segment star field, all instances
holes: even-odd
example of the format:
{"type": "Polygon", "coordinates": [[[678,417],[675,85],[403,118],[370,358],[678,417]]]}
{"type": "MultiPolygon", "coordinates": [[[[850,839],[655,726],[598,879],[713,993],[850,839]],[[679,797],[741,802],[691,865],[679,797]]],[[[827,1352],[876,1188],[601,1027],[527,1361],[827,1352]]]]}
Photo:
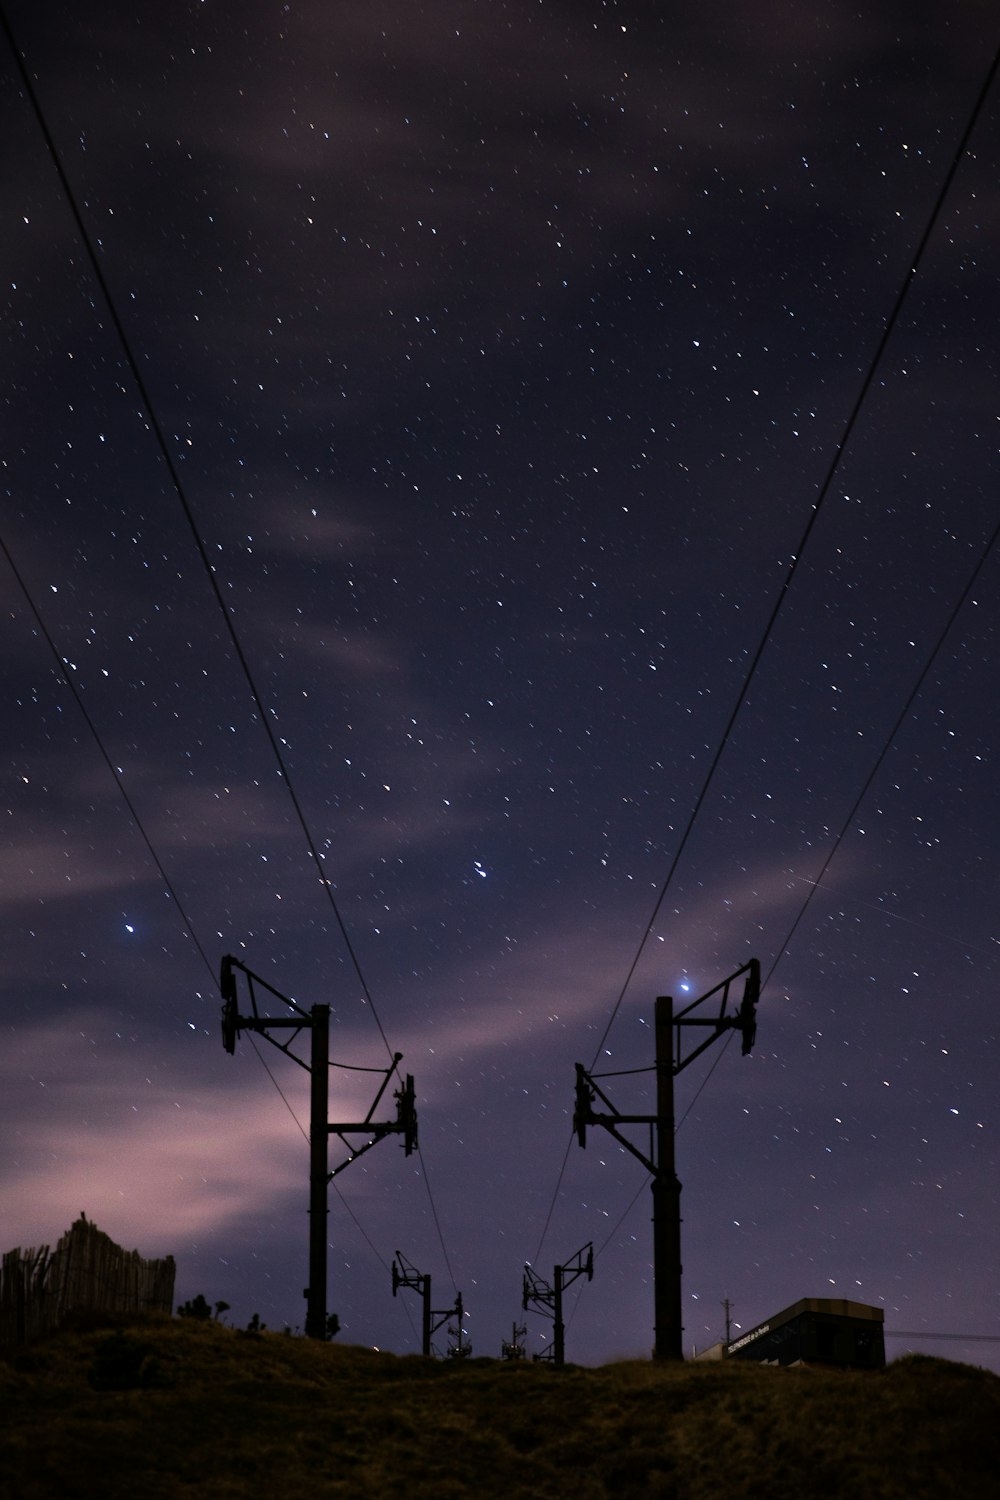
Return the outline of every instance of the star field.
{"type": "MultiPolygon", "coordinates": [[[[653,1339],[650,1199],[639,1164],[607,1136],[570,1146],[575,1062],[614,1072],[623,1103],[651,1108],[655,996],[700,994],[756,955],[766,977],[753,1056],[719,1046],[677,1081],[686,1348],[720,1338],[726,1296],[743,1330],[803,1296],[843,1296],[884,1306],[889,1356],[915,1348],[1000,1368],[997,1161],[997,554],[998,125],[995,87],[983,105],[831,483],[823,484],[1000,42],[989,7],[795,8],[465,0],[355,8],[194,0],[165,17],[115,0],[89,8],[16,2],[5,12],[66,180],[62,182],[9,43],[2,122],[10,166],[3,265],[4,807],[3,1248],[53,1242],[82,1210],[123,1245],[178,1258],[178,1298],[226,1299],[236,1322],[301,1327],[306,1274],[308,1078],[264,1042],[220,1046],[218,963],[229,952],[302,1005],[331,1004],[332,1109],[363,1118],[389,1050],[416,1079],[420,1156],[383,1142],[337,1178],[330,1202],[330,1303],[346,1341],[411,1352],[421,1341],[388,1271],[397,1248],[449,1299],[461,1289],[475,1353],[497,1354],[519,1312],[524,1261],[543,1275],[593,1241],[595,1277],[574,1287],[566,1353],[582,1363],[648,1353],[653,1339]]],[[[528,1349],[541,1350],[552,1329],[529,1313],[528,1349]]]]}

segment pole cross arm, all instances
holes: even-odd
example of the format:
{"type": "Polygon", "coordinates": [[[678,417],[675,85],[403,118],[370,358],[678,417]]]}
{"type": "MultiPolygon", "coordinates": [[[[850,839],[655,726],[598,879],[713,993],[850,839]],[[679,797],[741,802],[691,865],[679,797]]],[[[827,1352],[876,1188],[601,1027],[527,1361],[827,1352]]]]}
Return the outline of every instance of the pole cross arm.
{"type": "MultiPolygon", "coordinates": [[[[587,1126],[600,1125],[645,1166],[652,1179],[653,1214],[654,1358],[681,1360],[683,1327],[681,1296],[681,1183],[676,1174],[674,1077],[724,1033],[741,1032],[743,1055],[751,1053],[756,1035],[756,1012],[761,990],[760,963],[753,957],[708,991],[675,1013],[672,996],[658,996],[654,1008],[656,1100],[656,1114],[625,1114],[618,1111],[583,1064],[576,1064],[576,1087],[573,1125],[580,1145],[585,1147],[587,1126]],[[623,1132],[623,1126],[645,1125],[650,1131],[650,1150],[648,1158],[623,1132]],[[686,1028],[701,1028],[702,1039],[685,1052],[686,1028]],[[599,1112],[598,1101],[607,1106],[607,1112],[599,1112]]],[[[566,1269],[557,1267],[556,1290],[561,1293],[560,1273],[566,1269]]],[[[622,1071],[634,1073],[651,1071],[633,1068],[622,1071]]],[[[559,1360],[558,1337],[555,1344],[555,1359],[559,1360]]]]}
{"type": "Polygon", "coordinates": [[[592,1241],[581,1248],[569,1261],[559,1268],[562,1274],[562,1284],[564,1289],[570,1285],[581,1276],[585,1275],[589,1281],[593,1281],[593,1252],[592,1241]]]}
{"type": "Polygon", "coordinates": [[[431,1287],[432,1281],[430,1273],[422,1274],[403,1256],[402,1252],[398,1251],[392,1267],[392,1288],[394,1298],[400,1288],[415,1290],[419,1294],[422,1306],[421,1313],[421,1351],[423,1356],[427,1358],[431,1357],[432,1314],[431,1309],[431,1287]]]}
{"type": "Polygon", "coordinates": [[[576,1063],[576,1093],[574,1115],[574,1126],[580,1146],[586,1147],[586,1127],[591,1124],[606,1124],[609,1119],[619,1121],[628,1120],[632,1122],[648,1123],[656,1117],[644,1116],[622,1116],[616,1110],[614,1104],[582,1064],[576,1063]],[[612,1113],[608,1116],[597,1114],[593,1106],[598,1098],[612,1113]]]}
{"type": "Polygon", "coordinates": [[[649,1157],[617,1128],[623,1124],[640,1124],[655,1128],[659,1116],[646,1114],[623,1114],[617,1111],[611,1100],[582,1064],[576,1065],[576,1102],[574,1116],[574,1126],[579,1144],[585,1148],[587,1125],[600,1125],[652,1173],[657,1170],[650,1151],[649,1157]],[[611,1113],[598,1113],[593,1106],[598,1097],[608,1108],[611,1113]]]}
{"type": "Polygon", "coordinates": [[[756,1036],[756,1008],[759,1001],[761,983],[759,960],[753,957],[732,974],[681,1010],[672,1014],[675,1036],[671,1064],[674,1074],[679,1073],[712,1044],[724,1031],[739,1030],[742,1037],[742,1055],[751,1054],[756,1036]],[[709,1028],[710,1034],[685,1054],[683,1050],[683,1030],[692,1027],[709,1028]],[[735,1009],[727,1010],[735,985],[740,978],[744,979],[742,996],[735,1009]],[[719,1001],[714,1014],[696,1016],[691,1013],[716,997],[719,1001]]]}
{"type": "MultiPolygon", "coordinates": [[[[220,986],[223,1000],[222,1019],[223,1046],[230,1054],[234,1053],[237,1039],[243,1031],[260,1033],[298,1065],[311,1072],[311,1064],[290,1049],[300,1032],[317,1024],[328,1024],[329,1007],[316,1007],[308,1013],[295,1000],[279,991],[236,958],[228,955],[222,959],[220,986]],[[274,1017],[262,1015],[258,1007],[255,986],[259,986],[290,1008],[293,1014],[274,1017]],[[249,1014],[240,1014],[236,970],[243,971],[247,980],[251,1009],[249,1014]],[[282,1043],[271,1034],[275,1031],[291,1031],[291,1036],[282,1043]]],[[[327,1174],[327,1182],[388,1134],[401,1134],[406,1155],[412,1154],[418,1142],[414,1079],[409,1073],[394,1095],[397,1107],[395,1120],[376,1121],[372,1118],[402,1058],[402,1053],[396,1053],[383,1075],[381,1083],[364,1120],[360,1122],[328,1123],[327,1134],[338,1135],[350,1154],[346,1161],[327,1174]],[[370,1138],[359,1147],[353,1147],[347,1137],[360,1134],[370,1138]]]]}
{"type": "Polygon", "coordinates": [[[310,1074],[309,1183],[309,1283],[304,1292],[307,1301],[306,1336],[324,1340],[330,1337],[327,1310],[328,1187],[333,1177],[387,1134],[401,1134],[407,1156],[417,1147],[417,1123],[413,1075],[408,1075],[395,1093],[396,1119],[375,1121],[374,1116],[403,1055],[396,1053],[387,1069],[361,1069],[384,1075],[364,1121],[329,1123],[329,1055],[330,1004],[316,1004],[308,1011],[251,970],[238,959],[229,954],[222,959],[220,982],[222,1001],[222,1042],[227,1053],[234,1053],[237,1040],[243,1031],[260,1033],[310,1074]],[[336,1134],[348,1150],[348,1160],[329,1171],[329,1135],[336,1134]],[[285,1012],[276,1016],[262,1015],[257,1002],[258,987],[281,1002],[285,1012]],[[245,974],[250,1003],[248,1013],[240,1013],[237,973],[245,974]],[[311,1039],[308,1062],[290,1048],[304,1029],[311,1039]],[[347,1137],[360,1134],[368,1139],[356,1149],[347,1137]],[[274,1033],[292,1033],[285,1042],[276,1039],[274,1033]]]}
{"type": "Polygon", "coordinates": [[[300,1032],[313,1026],[314,1015],[306,1011],[293,999],[283,994],[233,956],[227,954],[222,960],[220,986],[223,1002],[221,1022],[224,1050],[234,1055],[237,1038],[245,1031],[261,1034],[293,1061],[308,1071],[310,1065],[291,1049],[300,1032]],[[291,1010],[292,1014],[273,1017],[262,1015],[258,1007],[255,985],[261,987],[291,1010]],[[240,1014],[236,970],[242,971],[246,976],[251,1009],[249,1014],[240,1014]],[[293,1033],[285,1042],[279,1041],[270,1033],[284,1030],[293,1033]]]}
{"type": "Polygon", "coordinates": [[[588,1242],[569,1261],[554,1268],[554,1285],[551,1286],[535,1273],[530,1264],[526,1263],[523,1285],[523,1307],[526,1311],[530,1303],[534,1303],[538,1310],[553,1319],[554,1333],[552,1345],[540,1355],[534,1355],[535,1359],[549,1359],[560,1368],[565,1362],[565,1324],[563,1318],[563,1296],[566,1289],[582,1275],[586,1275],[589,1281],[593,1279],[593,1253],[592,1242],[588,1242]]]}
{"type": "Polygon", "coordinates": [[[424,1289],[424,1284],[430,1281],[429,1275],[423,1275],[407,1261],[401,1252],[397,1251],[395,1259],[391,1268],[392,1274],[392,1289],[394,1298],[400,1287],[416,1289],[422,1293],[424,1289]]]}
{"type": "MultiPolygon", "coordinates": [[[[532,1302],[545,1316],[552,1316],[556,1300],[556,1290],[533,1270],[530,1264],[526,1263],[524,1268],[522,1306],[525,1311],[532,1302]]],[[[589,1242],[566,1263],[555,1268],[557,1277],[563,1290],[582,1275],[586,1275],[588,1280],[593,1280],[593,1242],[589,1242]]]]}
{"type": "Polygon", "coordinates": [[[594,1115],[593,1123],[601,1125],[620,1145],[628,1151],[652,1174],[656,1175],[657,1167],[652,1148],[647,1156],[634,1142],[617,1128],[619,1124],[627,1123],[631,1124],[640,1123],[655,1127],[657,1120],[657,1116],[614,1116],[594,1115]]]}
{"type": "Polygon", "coordinates": [[[459,1293],[453,1306],[447,1309],[431,1309],[431,1334],[436,1333],[445,1323],[454,1318],[460,1320],[464,1317],[461,1294],[459,1293]]]}
{"type": "Polygon", "coordinates": [[[396,1054],[365,1120],[360,1122],[330,1122],[327,1128],[329,1134],[337,1136],[350,1153],[347,1159],[328,1173],[328,1181],[332,1179],[379,1141],[392,1134],[402,1134],[405,1154],[410,1156],[417,1145],[417,1124],[413,1075],[407,1075],[403,1086],[393,1093],[397,1103],[396,1119],[377,1122],[371,1118],[386,1088],[393,1070],[403,1054],[396,1054]],[[370,1138],[359,1146],[354,1146],[347,1138],[352,1135],[366,1135],[370,1138]]]}
{"type": "Polygon", "coordinates": [[[551,1285],[538,1275],[529,1264],[525,1264],[522,1288],[522,1310],[527,1310],[531,1303],[544,1315],[552,1318],[554,1306],[554,1291],[551,1285]]]}

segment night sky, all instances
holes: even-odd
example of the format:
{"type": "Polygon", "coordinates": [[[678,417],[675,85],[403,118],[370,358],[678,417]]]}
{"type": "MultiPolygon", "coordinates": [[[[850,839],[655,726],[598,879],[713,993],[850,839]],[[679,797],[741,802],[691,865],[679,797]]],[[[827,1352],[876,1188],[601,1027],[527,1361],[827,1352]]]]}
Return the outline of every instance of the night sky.
{"type": "MultiPolygon", "coordinates": [[[[883,1306],[890,1358],[912,1348],[1000,1368],[1000,1204],[998,1200],[998,654],[1000,113],[991,89],[936,219],[931,220],[1000,40],[990,4],[599,3],[595,0],[401,0],[79,5],[9,0],[5,10],[45,122],[2,42],[4,808],[0,1249],[54,1242],[82,1211],[125,1247],[178,1259],[177,1296],[228,1300],[233,1322],[302,1327],[307,1274],[309,1077],[262,1039],[221,1045],[218,963],[229,952],[303,1006],[332,1006],[331,1119],[363,1116],[393,1050],[416,1079],[420,1155],[388,1138],[337,1177],[330,1199],[329,1303],[347,1342],[419,1350],[419,1301],[390,1287],[394,1252],[432,1276],[436,1309],[463,1295],[474,1353],[496,1355],[517,1319],[537,1353],[552,1326],[519,1306],[524,1261],[544,1277],[592,1241],[596,1268],[568,1297],[567,1357],[584,1363],[649,1354],[653,1342],[651,1198],[642,1166],[600,1129],[573,1141],[574,1063],[608,1073],[652,1066],[654,997],[692,999],[756,956],[766,977],[753,1056],[720,1042],[677,1080],[686,1350],[722,1336],[726,1296],[739,1332],[802,1297],[845,1297],[883,1306]],[[922,237],[934,225],[833,477],[837,450],[922,237]]],[[[655,1078],[645,1070],[604,1083],[622,1109],[653,1110],[655,1078]]]]}

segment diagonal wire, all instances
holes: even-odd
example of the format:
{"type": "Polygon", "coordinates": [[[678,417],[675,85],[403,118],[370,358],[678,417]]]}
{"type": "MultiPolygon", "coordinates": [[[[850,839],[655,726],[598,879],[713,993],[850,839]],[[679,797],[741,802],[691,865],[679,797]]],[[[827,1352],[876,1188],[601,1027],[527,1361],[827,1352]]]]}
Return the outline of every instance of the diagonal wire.
{"type": "Polygon", "coordinates": [[[433,1219],[444,1259],[453,1289],[457,1293],[458,1289],[454,1271],[444,1238],[437,1210],[427,1174],[426,1162],[422,1150],[418,1144],[417,1150],[433,1219]]]}
{"type": "Polygon", "coordinates": [[[761,985],[762,993],[789,946],[840,846],[853,824],[860,808],[885,760],[894,741],[900,732],[915,703],[938,656],[959,615],[970,596],[987,562],[1000,540],[1000,523],[998,523],[986,543],[965,586],[956,601],[935,643],[856,798],[842,824],[817,875],[761,985]]]}
{"type": "Polygon", "coordinates": [[[4,8],[0,4],[0,20],[65,197],[134,382],[170,480],[183,511],[217,605],[223,617],[231,645],[240,666],[291,801],[308,848],[363,993],[389,1056],[393,1054],[323,863],[270,721],[272,715],[265,707],[222,592],[155,409],[74,194],[30,76],[15,39],[4,8]]]}
{"type": "Polygon", "coordinates": [[[909,264],[830,463],[805,527],[738,695],[641,939],[594,1055],[594,1065],[606,1041],[655,923],[748,693],[821,511],[828,498],[834,480],[930,240],[939,220],[946,199],[1000,65],[999,47],[995,54],[945,176],[918,244],[909,264]]]}
{"type": "MultiPolygon", "coordinates": [[[[61,677],[68,687],[93,738],[101,758],[114,779],[121,797],[173,903],[206,968],[214,987],[217,981],[216,972],[176,891],[136,808],[88,710],[62,656],[4,539],[0,536],[0,548],[22,592],[41,635],[51,652],[61,677]]],[[[308,1143],[308,1135],[266,1059],[257,1046],[255,1039],[251,1033],[249,1037],[253,1050],[300,1132],[308,1143]]],[[[376,1257],[387,1271],[388,1266],[338,1186],[334,1184],[334,1191],[376,1257]]],[[[433,1200],[431,1208],[450,1273],[451,1268],[433,1200]]],[[[416,1331],[407,1307],[407,1316],[416,1338],[416,1331]]]]}
{"type": "MultiPolygon", "coordinates": [[[[900,712],[890,730],[857,796],[845,818],[787,934],[761,983],[761,995],[765,991],[778,965],[787,952],[794,936],[840,847],[855,821],[862,805],[916,701],[943,647],[963,608],[969,599],[986,564],[1000,541],[1000,523],[998,523],[985,545],[966,583],[954,604],[900,712]]],[[[717,1050],[712,1063],[676,1125],[675,1133],[680,1130],[725,1054],[735,1034],[731,1031],[717,1050]]],[[[600,1255],[638,1198],[638,1192],[595,1256],[600,1255]]],[[[565,1153],[568,1158],[572,1137],[565,1153]]],[[[646,1069],[629,1070],[629,1072],[650,1071],[646,1069]]]]}
{"type": "MultiPolygon", "coordinates": [[[[821,510],[828,496],[895,327],[937,224],[953,182],[1000,67],[1000,47],[995,52],[939,190],[924,229],[903,278],[825,476],[763,632],[665,878],[594,1055],[591,1067],[595,1066],[623,1002],[641,958],[732,733],[821,510]]],[[[572,1142],[571,1136],[561,1165],[540,1238],[537,1256],[547,1235],[562,1184],[572,1142]]],[[[858,800],[859,804],[888,749],[887,744],[858,800]]],[[[811,892],[781,951],[787,946],[813,893],[811,892]]],[[[919,689],[918,684],[899,722],[919,689]]]]}
{"type": "Polygon", "coordinates": [[[214,987],[217,981],[216,971],[198,937],[191,920],[155,848],[119,771],[114,763],[84,702],[80,691],[42,616],[6,542],[0,536],[0,549],[27,603],[39,632],[49,648],[61,677],[69,689],[97,747],[100,756],[115,782],[121,797],[171,899],[174,903],[185,927],[207,969],[214,987]]]}
{"type": "MultiPolygon", "coordinates": [[[[37,94],[8,20],[5,8],[0,3],[0,24],[5,34],[26,92],[101,293],[171,482],[185,516],[214,597],[276,761],[311,856],[367,1004],[389,1056],[395,1058],[359,960],[287,766],[226,603],[151,398],[91,240],[37,94]]],[[[92,724],[102,754],[112,770],[171,896],[184,911],[92,724]]],[[[425,1168],[423,1178],[445,1261],[451,1267],[438,1214],[425,1168]]],[[[185,916],[185,922],[214,980],[214,971],[185,916]]],[[[87,723],[92,722],[81,704],[87,723]]]]}

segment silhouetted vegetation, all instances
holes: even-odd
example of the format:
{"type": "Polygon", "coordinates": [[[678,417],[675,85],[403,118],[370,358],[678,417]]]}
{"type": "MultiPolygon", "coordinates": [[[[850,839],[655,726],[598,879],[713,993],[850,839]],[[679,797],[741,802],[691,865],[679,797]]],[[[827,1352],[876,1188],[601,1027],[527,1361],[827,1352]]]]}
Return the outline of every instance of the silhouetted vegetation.
{"type": "Polygon", "coordinates": [[[177,1309],[177,1316],[183,1318],[189,1318],[202,1321],[206,1321],[212,1318],[212,1308],[203,1294],[199,1293],[193,1298],[180,1305],[177,1309]]]}
{"type": "Polygon", "coordinates": [[[455,1500],[459,1497],[550,1500],[853,1500],[973,1500],[991,1493],[1000,1458],[1000,1378],[974,1367],[918,1357],[898,1361],[883,1372],[777,1369],[735,1362],[667,1367],[640,1361],[589,1369],[487,1359],[423,1360],[264,1332],[250,1339],[209,1316],[63,1330],[0,1361],[0,1496],[28,1500],[181,1500],[242,1500],[269,1494],[285,1500],[455,1500]]]}

